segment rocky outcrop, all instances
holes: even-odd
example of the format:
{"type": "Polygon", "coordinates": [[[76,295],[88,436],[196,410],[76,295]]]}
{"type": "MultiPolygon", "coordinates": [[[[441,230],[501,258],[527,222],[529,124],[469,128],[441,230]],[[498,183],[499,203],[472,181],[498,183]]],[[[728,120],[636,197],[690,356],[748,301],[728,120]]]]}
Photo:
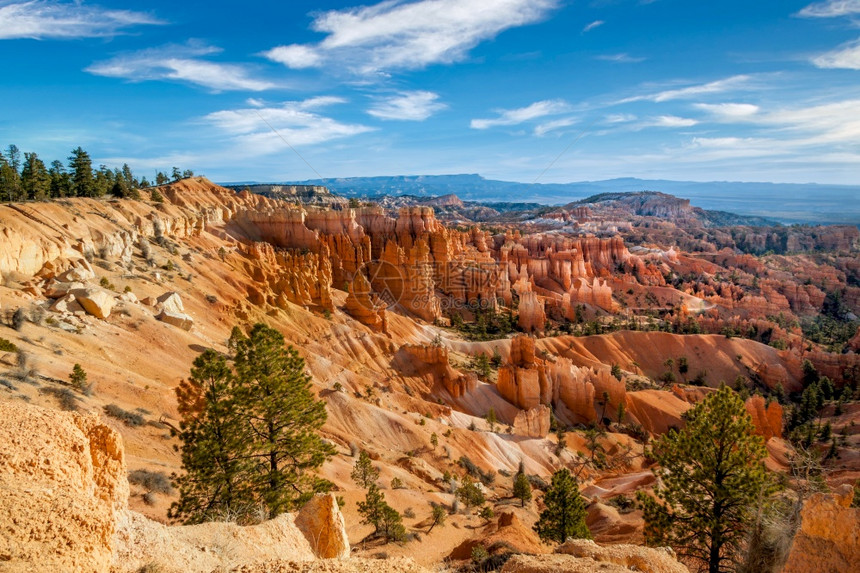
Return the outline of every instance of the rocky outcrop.
{"type": "Polygon", "coordinates": [[[546,406],[542,404],[528,410],[521,410],[515,417],[513,425],[514,433],[520,435],[535,438],[543,438],[547,436],[550,430],[551,416],[551,410],[546,406]]]}
{"type": "Polygon", "coordinates": [[[763,437],[765,441],[773,437],[782,438],[783,407],[776,401],[771,401],[768,405],[762,395],[756,395],[749,398],[745,403],[746,409],[751,417],[757,433],[763,437]]]}
{"type": "Polygon", "coordinates": [[[310,499],[296,516],[295,523],[308,541],[315,555],[320,558],[329,559],[347,559],[350,555],[350,546],[343,517],[339,509],[336,497],[332,494],[319,494],[310,499]]]}
{"type": "Polygon", "coordinates": [[[544,308],[544,303],[535,292],[530,291],[521,293],[518,310],[518,326],[525,332],[529,333],[544,332],[546,321],[546,316],[544,308]]]}
{"type": "Polygon", "coordinates": [[[814,494],[805,502],[801,512],[801,521],[799,529],[794,538],[783,573],[805,573],[813,571],[817,573],[847,573],[855,571],[860,560],[860,508],[851,507],[854,491],[850,485],[843,485],[833,494],[814,494]]]}
{"type": "Polygon", "coordinates": [[[333,494],[317,495],[295,516],[289,513],[255,526],[242,527],[232,523],[213,522],[192,526],[164,526],[126,508],[129,492],[122,438],[94,415],[57,412],[30,405],[0,402],[0,523],[0,570],[12,572],[49,571],[134,573],[148,567],[167,573],[204,572],[240,564],[279,558],[305,562],[320,558],[347,559],[350,549],[342,515],[333,494]]]}
{"type": "Polygon", "coordinates": [[[179,294],[175,292],[168,292],[163,294],[156,299],[157,308],[160,310],[156,316],[158,320],[187,331],[191,330],[194,324],[193,318],[185,313],[184,305],[179,294]]]}
{"type": "Polygon", "coordinates": [[[0,505],[0,569],[11,572],[55,571],[106,572],[110,566],[116,511],[124,509],[129,494],[122,441],[115,431],[100,422],[97,416],[63,413],[29,405],[0,402],[0,505]]]}
{"type": "Polygon", "coordinates": [[[618,405],[626,402],[625,384],[611,376],[609,369],[596,369],[574,366],[568,358],[557,358],[551,362],[535,356],[535,339],[520,334],[511,341],[510,360],[498,369],[497,388],[502,397],[523,410],[530,410],[541,405],[552,405],[556,416],[569,423],[592,423],[602,416],[610,418],[616,415],[618,405]]]}
{"type": "Polygon", "coordinates": [[[356,273],[354,280],[348,285],[349,289],[344,308],[345,312],[361,323],[383,333],[387,331],[386,305],[373,291],[371,285],[362,273],[356,273]]]}
{"type": "Polygon", "coordinates": [[[399,368],[404,374],[408,374],[429,377],[434,384],[439,384],[454,398],[459,398],[475,389],[477,385],[477,375],[473,372],[463,373],[450,366],[449,361],[448,349],[444,346],[432,345],[414,345],[408,344],[401,347],[396,358],[399,368]]]}
{"type": "Polygon", "coordinates": [[[673,551],[667,548],[651,548],[633,545],[615,545],[601,546],[590,540],[570,539],[555,549],[555,555],[535,556],[526,556],[516,555],[509,560],[502,569],[502,573],[590,573],[596,571],[611,573],[623,573],[631,571],[638,571],[646,573],[689,573],[688,569],[678,561],[673,551]]]}

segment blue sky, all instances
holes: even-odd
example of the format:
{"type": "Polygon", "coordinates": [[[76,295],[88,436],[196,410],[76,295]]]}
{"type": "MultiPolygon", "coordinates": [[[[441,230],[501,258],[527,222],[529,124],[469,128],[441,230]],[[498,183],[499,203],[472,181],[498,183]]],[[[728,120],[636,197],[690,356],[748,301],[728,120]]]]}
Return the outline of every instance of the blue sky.
{"type": "Polygon", "coordinates": [[[190,168],[217,181],[267,181],[376,175],[478,173],[490,178],[522,181],[561,182],[622,177],[860,184],[860,0],[719,0],[417,0],[359,4],[339,2],[202,1],[127,3],[112,1],[0,0],[0,60],[4,64],[0,91],[0,146],[13,143],[46,159],[65,158],[73,147],[84,146],[97,162],[113,166],[127,161],[137,173],[151,176],[155,169],[190,168]]]}

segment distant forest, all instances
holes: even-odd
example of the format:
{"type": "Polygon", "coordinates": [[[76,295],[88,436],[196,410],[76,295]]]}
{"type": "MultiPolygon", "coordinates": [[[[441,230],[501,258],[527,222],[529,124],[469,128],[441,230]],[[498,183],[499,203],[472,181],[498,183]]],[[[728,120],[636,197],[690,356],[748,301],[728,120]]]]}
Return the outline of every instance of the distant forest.
{"type": "Polygon", "coordinates": [[[155,185],[161,185],[195,175],[190,169],[182,171],[177,167],[173,167],[170,175],[161,171],[157,172],[152,183],[144,177],[138,179],[127,164],[112,170],[103,164],[94,170],[90,156],[81,146],[71,151],[67,165],[59,160],[53,160],[49,167],[35,153],[27,152],[22,153],[13,143],[0,153],[0,202],[8,202],[69,197],[101,197],[108,195],[120,198],[140,198],[138,190],[155,185]]]}

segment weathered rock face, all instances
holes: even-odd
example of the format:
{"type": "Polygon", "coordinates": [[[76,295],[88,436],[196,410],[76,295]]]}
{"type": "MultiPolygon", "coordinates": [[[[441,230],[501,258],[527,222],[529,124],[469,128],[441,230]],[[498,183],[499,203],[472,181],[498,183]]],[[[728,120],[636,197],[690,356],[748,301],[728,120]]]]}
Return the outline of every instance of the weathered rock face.
{"type": "Polygon", "coordinates": [[[122,443],[119,435],[99,421],[97,417],[63,413],[28,405],[0,402],[0,505],[0,560],[3,571],[54,571],[107,572],[111,562],[111,542],[115,527],[115,512],[125,507],[129,493],[122,443]]]}
{"type": "Polygon", "coordinates": [[[355,277],[349,286],[349,290],[344,309],[348,314],[363,324],[381,332],[386,332],[387,328],[386,311],[386,304],[374,293],[370,284],[362,273],[356,273],[355,277]]]}
{"type": "Polygon", "coordinates": [[[347,559],[350,555],[350,546],[343,517],[339,509],[336,497],[332,494],[321,494],[312,498],[296,515],[295,524],[301,530],[317,557],[327,559],[347,559]]]}
{"type": "Polygon", "coordinates": [[[555,555],[537,556],[515,556],[508,561],[502,569],[502,573],[589,573],[597,571],[611,573],[622,573],[632,571],[639,571],[647,573],[689,573],[689,570],[678,561],[674,553],[669,548],[651,548],[632,545],[610,545],[603,547],[590,540],[571,539],[555,549],[555,555]]]}
{"type": "Polygon", "coordinates": [[[551,411],[546,405],[540,405],[525,411],[520,411],[516,416],[513,423],[514,433],[520,435],[536,438],[543,438],[547,436],[550,430],[551,416],[551,411]]]}
{"type": "Polygon", "coordinates": [[[463,373],[451,367],[449,363],[448,349],[442,346],[428,345],[412,345],[408,344],[401,347],[399,352],[401,360],[411,373],[422,375],[429,375],[434,381],[443,387],[455,398],[461,397],[475,389],[477,385],[477,375],[473,372],[463,373]]]}
{"type": "Polygon", "coordinates": [[[518,310],[518,324],[523,331],[530,333],[543,332],[545,328],[546,318],[544,303],[535,292],[529,291],[521,294],[518,310]]]}
{"type": "Polygon", "coordinates": [[[782,438],[783,407],[777,402],[773,401],[768,404],[765,403],[765,399],[760,395],[756,395],[749,398],[745,404],[747,411],[750,415],[756,428],[756,432],[763,437],[765,441],[773,437],[782,438]]]}
{"type": "Polygon", "coordinates": [[[594,370],[590,368],[574,366],[568,358],[557,358],[554,363],[535,357],[535,339],[521,335],[511,340],[510,361],[499,368],[497,388],[502,397],[522,409],[530,410],[541,405],[553,405],[557,416],[569,423],[588,423],[596,421],[600,416],[613,417],[616,413],[619,404],[627,402],[625,384],[611,376],[609,369],[594,370]]]}
{"type": "Polygon", "coordinates": [[[860,509],[850,507],[854,493],[851,486],[843,485],[833,494],[815,494],[802,506],[800,527],[793,541],[783,573],[847,573],[856,571],[860,558],[860,509]]]}

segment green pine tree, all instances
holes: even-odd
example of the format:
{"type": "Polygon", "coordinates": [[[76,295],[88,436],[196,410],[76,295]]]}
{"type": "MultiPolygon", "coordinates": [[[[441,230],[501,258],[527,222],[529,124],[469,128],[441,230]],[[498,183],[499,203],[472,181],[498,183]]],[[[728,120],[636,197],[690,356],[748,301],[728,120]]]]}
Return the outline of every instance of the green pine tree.
{"type": "Polygon", "coordinates": [[[80,147],[76,147],[69,158],[69,167],[71,171],[71,194],[78,197],[92,197],[97,196],[97,191],[93,174],[92,166],[92,162],[89,154],[80,147]]]}
{"type": "Polygon", "coordinates": [[[772,481],[762,463],[767,454],[762,438],[757,435],[743,402],[730,388],[724,386],[716,393],[712,394],[687,413],[685,428],[680,431],[671,431],[656,441],[650,453],[660,466],[654,471],[662,484],[654,490],[656,499],[641,492],[637,496],[644,510],[646,543],[673,546],[679,554],[703,564],[710,573],[729,571],[750,524],[750,507],[762,496],[772,493],[772,481]]]}
{"type": "Polygon", "coordinates": [[[250,435],[246,415],[235,396],[235,378],[225,359],[210,348],[195,359],[189,380],[181,382],[176,390],[179,413],[181,418],[178,436],[183,443],[180,449],[184,474],[173,478],[179,490],[179,500],[173,503],[168,515],[189,524],[218,519],[233,518],[240,522],[248,521],[255,497],[250,485],[253,468],[250,456],[250,435]]]}
{"type": "Polygon", "coordinates": [[[513,496],[521,501],[521,507],[524,507],[526,502],[532,500],[532,490],[531,485],[525,472],[523,463],[520,462],[519,468],[514,477],[513,486],[513,496]]]}
{"type": "Polygon", "coordinates": [[[369,489],[371,485],[376,483],[380,473],[379,469],[373,467],[371,460],[366,451],[361,451],[351,474],[351,478],[359,485],[363,488],[369,489]]]}
{"type": "Polygon", "coordinates": [[[45,200],[50,194],[51,178],[43,161],[34,153],[24,153],[25,160],[22,168],[21,177],[21,186],[28,199],[33,200],[45,200]]]}
{"type": "Polygon", "coordinates": [[[543,501],[546,508],[541,512],[538,522],[534,525],[534,529],[543,540],[562,543],[569,538],[580,538],[591,539],[591,534],[585,522],[586,512],[584,501],[580,494],[576,480],[570,473],[568,469],[564,468],[555,472],[552,477],[551,485],[544,496],[543,501]]]}
{"type": "Polygon", "coordinates": [[[299,507],[315,493],[330,490],[331,483],[319,477],[313,472],[335,453],[334,447],[321,439],[317,432],[325,422],[327,417],[324,402],[316,400],[311,391],[311,378],[305,371],[304,361],[293,347],[284,348],[284,338],[279,332],[262,324],[256,324],[247,337],[237,341],[235,361],[237,396],[250,429],[253,455],[260,469],[255,476],[253,487],[259,492],[270,516],[299,507]]]}

